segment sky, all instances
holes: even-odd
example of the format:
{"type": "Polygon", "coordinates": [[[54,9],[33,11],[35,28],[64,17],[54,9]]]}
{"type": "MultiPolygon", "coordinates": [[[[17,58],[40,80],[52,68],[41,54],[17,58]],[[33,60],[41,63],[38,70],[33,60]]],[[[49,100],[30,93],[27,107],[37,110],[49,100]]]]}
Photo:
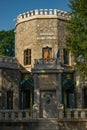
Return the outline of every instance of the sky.
{"type": "Polygon", "coordinates": [[[15,28],[16,20],[16,19],[18,15],[23,13],[26,12],[37,9],[56,9],[66,11],[70,11],[70,10],[68,6],[68,1],[70,0],[0,0],[0,31],[3,30],[10,30],[14,28],[15,28]]]}

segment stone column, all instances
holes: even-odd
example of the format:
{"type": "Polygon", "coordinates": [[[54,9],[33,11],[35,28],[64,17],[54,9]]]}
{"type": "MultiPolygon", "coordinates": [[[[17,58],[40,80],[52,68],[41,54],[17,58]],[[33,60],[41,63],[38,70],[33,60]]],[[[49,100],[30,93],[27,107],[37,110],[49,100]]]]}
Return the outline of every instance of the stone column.
{"type": "Polygon", "coordinates": [[[34,104],[39,103],[39,81],[38,74],[34,74],[34,96],[35,94],[34,100],[34,104]]]}
{"type": "Polygon", "coordinates": [[[63,111],[62,98],[62,71],[60,71],[57,75],[57,83],[56,92],[57,106],[57,113],[58,111],[57,115],[58,113],[58,118],[63,118],[63,111]]]}
{"type": "Polygon", "coordinates": [[[78,87],[76,90],[77,94],[76,97],[77,99],[76,98],[77,102],[77,108],[82,108],[82,88],[78,87]]]}
{"type": "Polygon", "coordinates": [[[81,80],[79,72],[76,72],[76,100],[77,108],[82,108],[82,98],[83,94],[82,93],[81,80]]]}
{"type": "Polygon", "coordinates": [[[40,107],[39,109],[40,101],[40,97],[39,84],[39,79],[38,74],[34,74],[34,108],[33,108],[35,112],[36,110],[36,114],[38,111],[38,116],[39,118],[39,113],[40,109],[39,111],[40,107]]]}
{"type": "Polygon", "coordinates": [[[56,93],[57,103],[58,107],[61,103],[62,105],[62,75],[61,77],[62,73],[60,71],[57,75],[57,82],[56,93]]]}

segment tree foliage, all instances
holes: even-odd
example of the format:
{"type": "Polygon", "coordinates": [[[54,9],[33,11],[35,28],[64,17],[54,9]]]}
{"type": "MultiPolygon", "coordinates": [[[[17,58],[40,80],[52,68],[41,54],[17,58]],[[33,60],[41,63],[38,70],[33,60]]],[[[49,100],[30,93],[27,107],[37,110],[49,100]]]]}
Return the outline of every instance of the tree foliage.
{"type": "Polygon", "coordinates": [[[70,51],[71,51],[75,58],[76,63],[76,67],[80,72],[81,70],[81,74],[84,76],[87,76],[87,0],[70,0],[69,6],[71,10],[71,20],[70,18],[69,23],[67,27],[67,28],[69,32],[67,38],[67,46],[70,51]]]}
{"type": "Polygon", "coordinates": [[[0,30],[0,55],[9,56],[14,56],[14,49],[15,39],[14,30],[12,29],[13,30],[6,31],[2,30],[1,32],[0,30]]]}

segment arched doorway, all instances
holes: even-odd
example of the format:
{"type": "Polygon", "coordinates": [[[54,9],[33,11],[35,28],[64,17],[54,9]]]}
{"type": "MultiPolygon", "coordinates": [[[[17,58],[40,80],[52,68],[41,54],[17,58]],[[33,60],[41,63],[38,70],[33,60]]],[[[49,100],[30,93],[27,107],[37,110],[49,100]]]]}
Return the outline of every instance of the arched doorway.
{"type": "Polygon", "coordinates": [[[65,78],[64,77],[62,84],[62,101],[64,105],[64,109],[69,108],[75,108],[76,106],[75,92],[75,80],[74,82],[73,78],[69,77],[65,78]]]}
{"type": "Polygon", "coordinates": [[[24,78],[21,82],[20,95],[20,108],[23,109],[28,109],[32,111],[32,107],[34,100],[34,87],[33,78],[31,77],[26,77],[28,78],[24,78]]]}

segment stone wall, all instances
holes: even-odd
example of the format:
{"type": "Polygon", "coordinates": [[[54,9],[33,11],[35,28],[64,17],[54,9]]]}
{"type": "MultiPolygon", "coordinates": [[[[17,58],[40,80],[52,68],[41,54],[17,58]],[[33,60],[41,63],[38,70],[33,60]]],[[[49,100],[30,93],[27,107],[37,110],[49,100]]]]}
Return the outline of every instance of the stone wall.
{"type": "Polygon", "coordinates": [[[58,124],[59,130],[87,130],[87,120],[79,120],[81,121],[77,120],[73,120],[71,121],[64,121],[60,122],[59,120],[58,124]]]}
{"type": "Polygon", "coordinates": [[[18,70],[4,69],[2,69],[2,89],[1,87],[2,95],[2,109],[7,109],[7,91],[13,91],[13,109],[19,109],[19,90],[20,82],[19,84],[20,78],[20,74],[18,70]]]}
{"type": "Polygon", "coordinates": [[[67,122],[65,121],[61,122],[56,119],[40,119],[36,122],[30,122],[32,121],[28,122],[30,121],[26,122],[27,121],[23,122],[22,121],[18,122],[4,122],[6,123],[1,122],[0,125],[0,129],[3,130],[30,130],[28,129],[33,130],[87,130],[87,122],[86,120],[82,121],[67,121],[67,122]]]}
{"type": "Polygon", "coordinates": [[[49,90],[50,89],[56,89],[57,85],[57,83],[56,74],[40,74],[38,78],[40,79],[38,79],[39,81],[39,85],[40,89],[44,90],[45,89],[49,90]]]}
{"type": "Polygon", "coordinates": [[[16,30],[15,37],[15,51],[16,57],[21,65],[26,69],[29,71],[31,71],[31,69],[34,65],[34,59],[38,59],[42,58],[42,48],[47,47],[47,46],[52,48],[52,56],[53,58],[57,58],[58,50],[59,46],[60,47],[64,48],[65,47],[64,43],[65,43],[66,30],[65,32],[66,20],[68,15],[69,14],[65,15],[66,13],[60,11],[61,13],[60,17],[57,10],[56,9],[56,13],[52,13],[50,16],[50,13],[42,13],[42,16],[41,14],[35,15],[35,18],[31,13],[31,16],[29,17],[24,14],[22,14],[18,16],[18,20],[15,29],[16,30]],[[31,49],[31,65],[28,65],[24,66],[24,50],[26,49],[31,49]],[[25,18],[28,17],[27,19],[25,18]],[[43,15],[44,14],[46,15],[43,15]]]}
{"type": "Polygon", "coordinates": [[[8,122],[4,123],[0,123],[0,129],[3,130],[58,130],[57,119],[39,119],[38,121],[34,121],[34,119],[32,123],[32,121],[28,121],[22,122],[23,121],[17,122],[9,122],[11,123],[8,122]]]}
{"type": "Polygon", "coordinates": [[[61,87],[61,78],[62,66],[61,68],[58,64],[59,69],[53,69],[53,67],[51,71],[50,66],[49,64],[49,69],[39,68],[35,70],[34,68],[32,71],[34,75],[34,85],[35,83],[34,90],[34,103],[39,104],[39,117],[44,118],[56,118],[57,116],[57,106],[60,104],[62,104],[61,97],[62,97],[61,92],[62,92],[61,87]]]}
{"type": "Polygon", "coordinates": [[[19,67],[16,60],[12,58],[8,57],[2,57],[4,56],[0,57],[0,109],[7,109],[7,91],[12,91],[13,93],[13,109],[17,109],[15,110],[19,109],[19,91],[21,76],[19,69],[19,67]]]}

